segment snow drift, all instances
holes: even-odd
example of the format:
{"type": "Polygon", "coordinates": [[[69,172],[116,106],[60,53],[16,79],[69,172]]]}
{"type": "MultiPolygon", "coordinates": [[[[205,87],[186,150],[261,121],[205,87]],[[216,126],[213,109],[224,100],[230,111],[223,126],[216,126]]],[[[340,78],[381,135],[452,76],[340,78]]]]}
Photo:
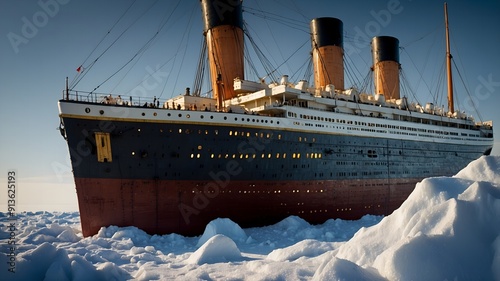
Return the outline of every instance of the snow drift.
{"type": "Polygon", "coordinates": [[[387,217],[366,216],[357,221],[329,220],[321,225],[311,225],[299,218],[292,216],[274,225],[260,228],[243,229],[228,219],[217,219],[208,224],[205,233],[200,237],[184,237],[176,234],[162,235],[150,235],[135,227],[104,227],[93,237],[82,238],[79,222],[78,213],[56,213],[43,212],[18,214],[17,229],[16,273],[7,272],[9,233],[6,226],[10,223],[7,214],[1,212],[0,249],[0,280],[215,280],[219,279],[262,280],[500,280],[500,157],[485,156],[472,162],[453,177],[440,177],[423,179],[400,208],[387,217]]]}

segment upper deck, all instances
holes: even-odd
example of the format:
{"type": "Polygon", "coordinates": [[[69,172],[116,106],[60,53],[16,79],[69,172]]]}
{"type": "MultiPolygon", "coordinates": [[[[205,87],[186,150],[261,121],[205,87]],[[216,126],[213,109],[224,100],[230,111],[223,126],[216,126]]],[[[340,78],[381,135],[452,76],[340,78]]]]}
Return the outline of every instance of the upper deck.
{"type": "Polygon", "coordinates": [[[438,142],[471,145],[492,145],[493,140],[492,122],[475,123],[469,118],[462,118],[439,115],[437,111],[411,110],[407,107],[397,107],[364,102],[356,98],[349,100],[326,96],[317,95],[284,85],[277,85],[272,88],[267,88],[248,93],[227,102],[225,107],[219,110],[214,99],[185,94],[163,101],[153,98],[108,95],[92,93],[85,94],[74,92],[66,93],[60,103],[61,117],[78,115],[83,118],[128,121],[178,123],[193,123],[203,125],[252,127],[326,134],[337,134],[380,138],[403,139],[430,142],[438,142]],[[86,110],[81,110],[83,104],[86,110]]]}

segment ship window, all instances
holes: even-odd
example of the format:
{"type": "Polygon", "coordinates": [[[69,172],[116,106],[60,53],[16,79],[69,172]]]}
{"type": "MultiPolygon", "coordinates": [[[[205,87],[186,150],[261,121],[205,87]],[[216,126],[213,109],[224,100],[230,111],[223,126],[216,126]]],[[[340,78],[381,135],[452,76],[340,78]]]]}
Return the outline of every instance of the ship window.
{"type": "Polygon", "coordinates": [[[110,135],[109,133],[101,132],[96,132],[95,135],[96,144],[97,148],[97,158],[98,162],[112,162],[111,144],[110,139],[110,135]]]}
{"type": "Polygon", "coordinates": [[[198,148],[198,150],[202,150],[202,145],[200,145],[196,148],[198,148]]]}
{"type": "Polygon", "coordinates": [[[284,153],[283,156],[283,158],[286,158],[286,153],[284,153]]]}

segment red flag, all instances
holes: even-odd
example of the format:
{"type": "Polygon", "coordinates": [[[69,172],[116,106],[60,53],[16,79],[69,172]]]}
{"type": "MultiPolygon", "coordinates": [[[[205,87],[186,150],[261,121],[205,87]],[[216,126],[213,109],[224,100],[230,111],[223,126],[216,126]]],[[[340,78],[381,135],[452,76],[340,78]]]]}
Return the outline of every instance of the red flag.
{"type": "Polygon", "coordinates": [[[82,66],[81,65],[75,70],[78,72],[80,72],[82,70],[82,66]]]}

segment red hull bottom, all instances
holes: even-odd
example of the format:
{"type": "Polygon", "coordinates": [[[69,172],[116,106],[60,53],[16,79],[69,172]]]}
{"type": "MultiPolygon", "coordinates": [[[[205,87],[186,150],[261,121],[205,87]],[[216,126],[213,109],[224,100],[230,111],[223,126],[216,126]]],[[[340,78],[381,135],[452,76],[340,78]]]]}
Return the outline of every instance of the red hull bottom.
{"type": "Polygon", "coordinates": [[[82,230],[84,237],[96,234],[101,227],[112,225],[121,226],[135,226],[151,234],[159,234],[176,233],[188,236],[200,235],[210,221],[219,217],[229,218],[243,227],[263,226],[275,223],[291,215],[296,215],[313,224],[320,224],[331,218],[358,219],[366,214],[387,215],[400,206],[413,190],[416,182],[421,179],[375,180],[287,181],[190,181],[140,180],[114,179],[75,178],[78,197],[82,230]]]}

